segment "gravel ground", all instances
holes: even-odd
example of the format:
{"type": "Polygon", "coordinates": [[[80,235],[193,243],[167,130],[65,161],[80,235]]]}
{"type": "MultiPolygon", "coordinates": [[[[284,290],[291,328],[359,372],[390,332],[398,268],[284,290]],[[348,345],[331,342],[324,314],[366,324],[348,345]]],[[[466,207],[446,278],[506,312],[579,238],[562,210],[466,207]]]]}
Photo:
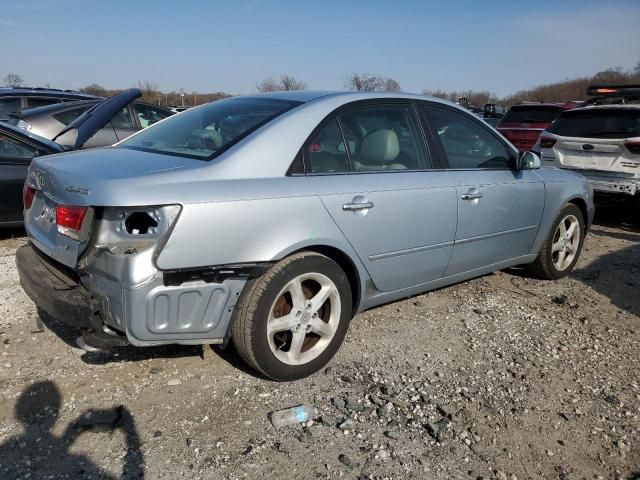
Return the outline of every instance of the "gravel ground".
{"type": "Polygon", "coordinates": [[[406,479],[445,478],[640,479],[640,382],[637,365],[640,358],[640,225],[631,220],[635,212],[621,212],[618,205],[602,207],[575,273],[556,283],[528,279],[515,268],[368,311],[354,318],[345,344],[326,370],[306,380],[285,384],[264,380],[245,367],[231,348],[221,352],[208,348],[175,346],[149,349],[122,349],[115,353],[86,353],[72,347],[76,333],[43,314],[45,332],[35,332],[38,312],[20,288],[14,264],[14,251],[26,241],[19,231],[1,233],[0,252],[0,478],[304,478],[338,478],[406,479]],[[268,420],[270,411],[305,403],[318,408],[320,416],[304,425],[275,429],[268,420]]]}

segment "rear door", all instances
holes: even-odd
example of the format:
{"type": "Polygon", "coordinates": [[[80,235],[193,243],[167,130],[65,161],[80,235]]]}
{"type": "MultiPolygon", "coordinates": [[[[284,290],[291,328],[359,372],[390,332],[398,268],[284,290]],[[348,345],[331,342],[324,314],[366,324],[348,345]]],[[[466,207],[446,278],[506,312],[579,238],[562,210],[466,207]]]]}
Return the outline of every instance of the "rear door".
{"type": "Polygon", "coordinates": [[[430,154],[413,105],[409,103],[368,103],[348,106],[325,121],[305,146],[305,164],[309,181],[331,216],[359,256],[377,288],[382,291],[391,291],[425,283],[440,278],[444,273],[451,255],[456,225],[456,189],[447,184],[445,176],[433,170],[436,165],[430,154]]]}
{"type": "Polygon", "coordinates": [[[456,189],[458,222],[452,256],[446,272],[447,276],[471,271],[529,254],[535,239],[544,208],[545,196],[544,182],[531,170],[515,171],[515,153],[492,131],[472,116],[444,106],[424,105],[429,125],[448,164],[446,174],[456,189]]]}

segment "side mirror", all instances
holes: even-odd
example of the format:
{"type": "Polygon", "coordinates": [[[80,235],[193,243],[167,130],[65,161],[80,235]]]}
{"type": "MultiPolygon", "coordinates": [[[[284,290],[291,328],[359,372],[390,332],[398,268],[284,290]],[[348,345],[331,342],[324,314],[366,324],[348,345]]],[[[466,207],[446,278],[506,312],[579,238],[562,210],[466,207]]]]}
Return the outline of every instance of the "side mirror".
{"type": "Polygon", "coordinates": [[[539,169],[541,166],[541,162],[540,158],[537,154],[530,151],[521,151],[518,155],[517,160],[518,170],[528,170],[539,169]]]}

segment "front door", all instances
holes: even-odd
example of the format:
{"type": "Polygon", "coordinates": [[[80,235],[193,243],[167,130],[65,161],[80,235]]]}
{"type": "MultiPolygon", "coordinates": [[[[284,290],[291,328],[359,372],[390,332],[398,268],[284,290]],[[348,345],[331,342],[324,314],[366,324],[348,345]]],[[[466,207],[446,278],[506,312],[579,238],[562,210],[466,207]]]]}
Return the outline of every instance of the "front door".
{"type": "Polygon", "coordinates": [[[446,274],[448,276],[470,271],[527,255],[530,251],[537,234],[544,207],[545,195],[544,183],[535,172],[530,170],[518,171],[514,168],[514,155],[503,142],[485,126],[470,116],[449,108],[427,107],[428,120],[448,162],[448,175],[456,190],[458,206],[458,223],[453,252],[446,274]]]}
{"type": "Polygon", "coordinates": [[[441,172],[430,171],[432,164],[412,104],[375,104],[351,108],[328,120],[305,148],[305,160],[309,181],[333,219],[355,250],[377,288],[382,291],[392,291],[425,283],[440,278],[445,272],[452,250],[456,226],[456,189],[448,184],[441,172]]]}

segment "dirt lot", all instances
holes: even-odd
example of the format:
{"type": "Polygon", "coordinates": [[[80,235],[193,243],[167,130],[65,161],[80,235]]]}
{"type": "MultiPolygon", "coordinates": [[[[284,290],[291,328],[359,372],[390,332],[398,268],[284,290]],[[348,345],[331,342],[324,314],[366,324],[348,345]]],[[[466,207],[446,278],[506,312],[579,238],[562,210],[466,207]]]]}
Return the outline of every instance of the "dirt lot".
{"type": "Polygon", "coordinates": [[[14,250],[26,240],[19,231],[4,233],[0,245],[0,479],[8,478],[249,478],[371,478],[376,479],[481,478],[640,479],[640,226],[637,214],[611,205],[602,207],[575,273],[556,283],[529,280],[517,270],[502,272],[366,312],[355,317],[345,344],[326,370],[299,383],[279,384],[260,378],[245,368],[231,349],[220,354],[209,348],[175,346],[150,349],[124,349],[114,353],[86,353],[71,347],[76,333],[44,315],[48,328],[42,333],[34,333],[38,311],[21,290],[14,265],[14,250]],[[303,403],[315,405],[322,416],[302,426],[277,430],[269,423],[268,412],[303,403]]]}

